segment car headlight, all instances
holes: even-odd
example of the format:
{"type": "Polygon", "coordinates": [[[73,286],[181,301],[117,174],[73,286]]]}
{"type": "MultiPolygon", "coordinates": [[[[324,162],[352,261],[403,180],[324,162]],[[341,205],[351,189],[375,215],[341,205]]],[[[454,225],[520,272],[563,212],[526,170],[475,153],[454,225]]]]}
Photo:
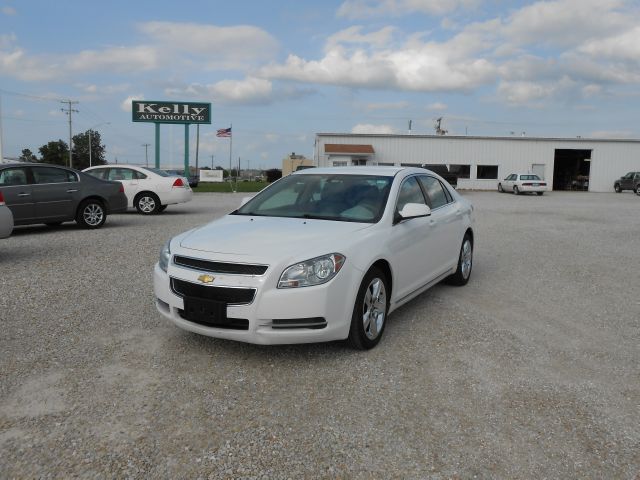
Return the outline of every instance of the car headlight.
{"type": "Polygon", "coordinates": [[[170,243],[170,239],[162,248],[160,252],[159,259],[159,265],[161,269],[165,272],[167,272],[169,263],[171,258],[170,243]]]}
{"type": "Polygon", "coordinates": [[[294,288],[310,286],[326,283],[335,277],[345,263],[346,257],[338,253],[333,253],[297,263],[286,268],[282,274],[278,283],[278,288],[294,288]]]}

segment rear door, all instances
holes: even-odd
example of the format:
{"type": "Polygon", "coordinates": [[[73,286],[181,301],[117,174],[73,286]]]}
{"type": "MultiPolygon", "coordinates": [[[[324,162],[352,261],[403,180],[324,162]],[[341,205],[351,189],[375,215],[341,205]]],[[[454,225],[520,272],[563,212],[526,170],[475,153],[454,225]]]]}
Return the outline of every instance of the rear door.
{"type": "Polygon", "coordinates": [[[16,224],[23,222],[27,223],[34,219],[35,215],[35,209],[33,195],[33,190],[30,184],[28,167],[11,167],[0,170],[0,189],[2,190],[6,204],[12,212],[16,224]]]}
{"type": "Polygon", "coordinates": [[[62,168],[51,166],[31,166],[34,181],[33,188],[36,218],[46,221],[70,220],[74,218],[76,209],[80,196],[80,188],[78,175],[72,171],[62,168]]]}

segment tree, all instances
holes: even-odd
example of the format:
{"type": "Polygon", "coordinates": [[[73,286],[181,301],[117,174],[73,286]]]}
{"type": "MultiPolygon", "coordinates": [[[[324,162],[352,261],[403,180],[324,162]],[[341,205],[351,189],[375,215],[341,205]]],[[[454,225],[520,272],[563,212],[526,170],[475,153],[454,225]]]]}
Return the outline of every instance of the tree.
{"type": "Polygon", "coordinates": [[[91,148],[91,166],[106,164],[104,157],[105,155],[105,148],[101,141],[101,137],[98,131],[90,129],[83,133],[79,133],[73,137],[73,167],[77,169],[81,170],[90,166],[89,151],[89,144],[91,148]]]}
{"type": "Polygon", "coordinates": [[[273,182],[281,178],[282,176],[282,171],[279,169],[270,169],[265,171],[266,178],[269,183],[273,182]]]}
{"type": "Polygon", "coordinates": [[[19,158],[20,161],[29,162],[37,162],[39,161],[36,155],[29,149],[23,149],[19,158]]]}
{"type": "Polygon", "coordinates": [[[39,151],[41,155],[41,162],[59,165],[68,165],[69,151],[68,145],[61,139],[57,141],[51,141],[39,148],[39,151]]]}

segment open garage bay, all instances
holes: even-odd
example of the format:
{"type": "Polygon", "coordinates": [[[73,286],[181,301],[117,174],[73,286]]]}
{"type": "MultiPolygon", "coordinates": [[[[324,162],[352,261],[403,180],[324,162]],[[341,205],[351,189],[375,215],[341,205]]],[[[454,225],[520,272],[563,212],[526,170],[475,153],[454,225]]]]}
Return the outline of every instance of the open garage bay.
{"type": "Polygon", "coordinates": [[[191,203],[171,207],[162,215],[145,217],[132,213],[110,216],[103,230],[87,231],[68,223],[56,229],[37,226],[16,229],[12,237],[0,241],[0,477],[306,478],[441,478],[635,478],[640,468],[640,198],[632,194],[550,193],[542,197],[466,192],[477,211],[475,266],[467,287],[438,286],[392,314],[382,342],[371,352],[352,351],[342,343],[263,347],[197,336],[171,326],[155,312],[151,274],[160,247],[171,236],[224,214],[239,205],[241,194],[197,194],[191,203]]]}

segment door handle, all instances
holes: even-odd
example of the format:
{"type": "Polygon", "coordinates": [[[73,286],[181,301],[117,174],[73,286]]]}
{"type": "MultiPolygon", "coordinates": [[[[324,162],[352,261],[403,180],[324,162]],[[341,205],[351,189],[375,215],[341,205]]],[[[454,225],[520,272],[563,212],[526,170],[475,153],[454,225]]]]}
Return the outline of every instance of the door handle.
{"type": "Polygon", "coordinates": [[[69,189],[68,188],[67,193],[73,193],[78,191],[78,189],[69,189]]]}
{"type": "Polygon", "coordinates": [[[20,193],[16,196],[20,197],[24,197],[32,195],[29,193],[26,193],[22,192],[24,193],[20,193]]]}

